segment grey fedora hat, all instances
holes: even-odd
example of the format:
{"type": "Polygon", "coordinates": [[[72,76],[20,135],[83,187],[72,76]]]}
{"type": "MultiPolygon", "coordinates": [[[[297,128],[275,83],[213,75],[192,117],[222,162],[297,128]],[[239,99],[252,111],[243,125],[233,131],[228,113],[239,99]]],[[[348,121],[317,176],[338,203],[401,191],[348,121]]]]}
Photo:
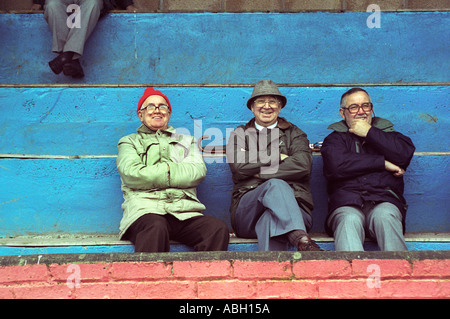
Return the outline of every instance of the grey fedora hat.
{"type": "Polygon", "coordinates": [[[287,100],[285,96],[281,94],[277,86],[273,81],[269,79],[270,80],[261,80],[256,83],[251,96],[249,100],[247,102],[247,106],[250,110],[253,102],[256,98],[260,96],[271,95],[277,96],[281,99],[282,105],[282,109],[286,104],[287,100]]]}

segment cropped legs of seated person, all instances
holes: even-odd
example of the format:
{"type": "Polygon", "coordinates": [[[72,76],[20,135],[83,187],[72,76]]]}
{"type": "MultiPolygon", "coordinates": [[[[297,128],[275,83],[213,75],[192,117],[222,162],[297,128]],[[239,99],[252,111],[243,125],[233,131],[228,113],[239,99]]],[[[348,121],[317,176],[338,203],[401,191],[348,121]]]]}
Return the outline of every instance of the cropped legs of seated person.
{"type": "MultiPolygon", "coordinates": [[[[80,78],[84,77],[84,72],[80,62],[80,57],[83,55],[85,44],[95,28],[100,17],[110,10],[114,8],[112,0],[33,0],[32,10],[40,10],[44,7],[44,17],[48,24],[52,33],[52,52],[56,53],[59,55],[48,63],[51,70],[56,74],[63,72],[64,75],[76,78],[80,78]]],[[[119,9],[125,9],[135,11],[138,10],[134,5],[132,0],[118,0],[114,2],[119,9]]]]}

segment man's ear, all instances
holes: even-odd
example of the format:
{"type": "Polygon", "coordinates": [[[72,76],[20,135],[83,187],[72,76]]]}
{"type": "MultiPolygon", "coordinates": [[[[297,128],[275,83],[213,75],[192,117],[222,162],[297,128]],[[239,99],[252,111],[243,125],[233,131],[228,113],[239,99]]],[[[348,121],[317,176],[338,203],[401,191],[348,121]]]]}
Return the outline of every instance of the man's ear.
{"type": "Polygon", "coordinates": [[[345,109],[340,108],[339,111],[340,114],[343,119],[345,120],[345,116],[344,115],[345,109]]]}
{"type": "Polygon", "coordinates": [[[141,122],[143,122],[143,112],[139,111],[138,114],[138,116],[141,122]]]}

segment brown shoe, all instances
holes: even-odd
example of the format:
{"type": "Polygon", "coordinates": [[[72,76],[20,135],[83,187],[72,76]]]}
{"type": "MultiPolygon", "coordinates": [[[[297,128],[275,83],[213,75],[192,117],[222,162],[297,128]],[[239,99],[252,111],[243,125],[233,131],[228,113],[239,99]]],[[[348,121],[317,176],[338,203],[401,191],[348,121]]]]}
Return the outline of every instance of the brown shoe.
{"type": "Polygon", "coordinates": [[[298,246],[298,251],[325,251],[325,250],[320,248],[315,241],[310,238],[309,236],[305,236],[299,241],[298,246]]]}

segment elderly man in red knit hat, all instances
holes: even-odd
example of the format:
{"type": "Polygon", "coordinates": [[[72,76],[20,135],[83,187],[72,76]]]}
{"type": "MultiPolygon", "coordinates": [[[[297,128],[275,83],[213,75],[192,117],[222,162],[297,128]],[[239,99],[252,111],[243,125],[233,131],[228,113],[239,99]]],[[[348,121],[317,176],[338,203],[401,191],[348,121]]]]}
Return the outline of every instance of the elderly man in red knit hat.
{"type": "Polygon", "coordinates": [[[192,247],[197,251],[214,251],[227,250],[229,239],[229,230],[225,223],[213,217],[201,214],[207,208],[197,199],[196,188],[206,177],[206,166],[193,137],[176,133],[174,128],[168,124],[171,116],[172,110],[169,100],[164,94],[152,88],[147,88],[138,103],[137,114],[142,124],[135,133],[119,139],[118,150],[117,167],[121,178],[124,201],[122,208],[124,213],[120,225],[120,239],[133,241],[136,252],[168,252],[170,248],[169,240],[175,240],[192,247]]]}

